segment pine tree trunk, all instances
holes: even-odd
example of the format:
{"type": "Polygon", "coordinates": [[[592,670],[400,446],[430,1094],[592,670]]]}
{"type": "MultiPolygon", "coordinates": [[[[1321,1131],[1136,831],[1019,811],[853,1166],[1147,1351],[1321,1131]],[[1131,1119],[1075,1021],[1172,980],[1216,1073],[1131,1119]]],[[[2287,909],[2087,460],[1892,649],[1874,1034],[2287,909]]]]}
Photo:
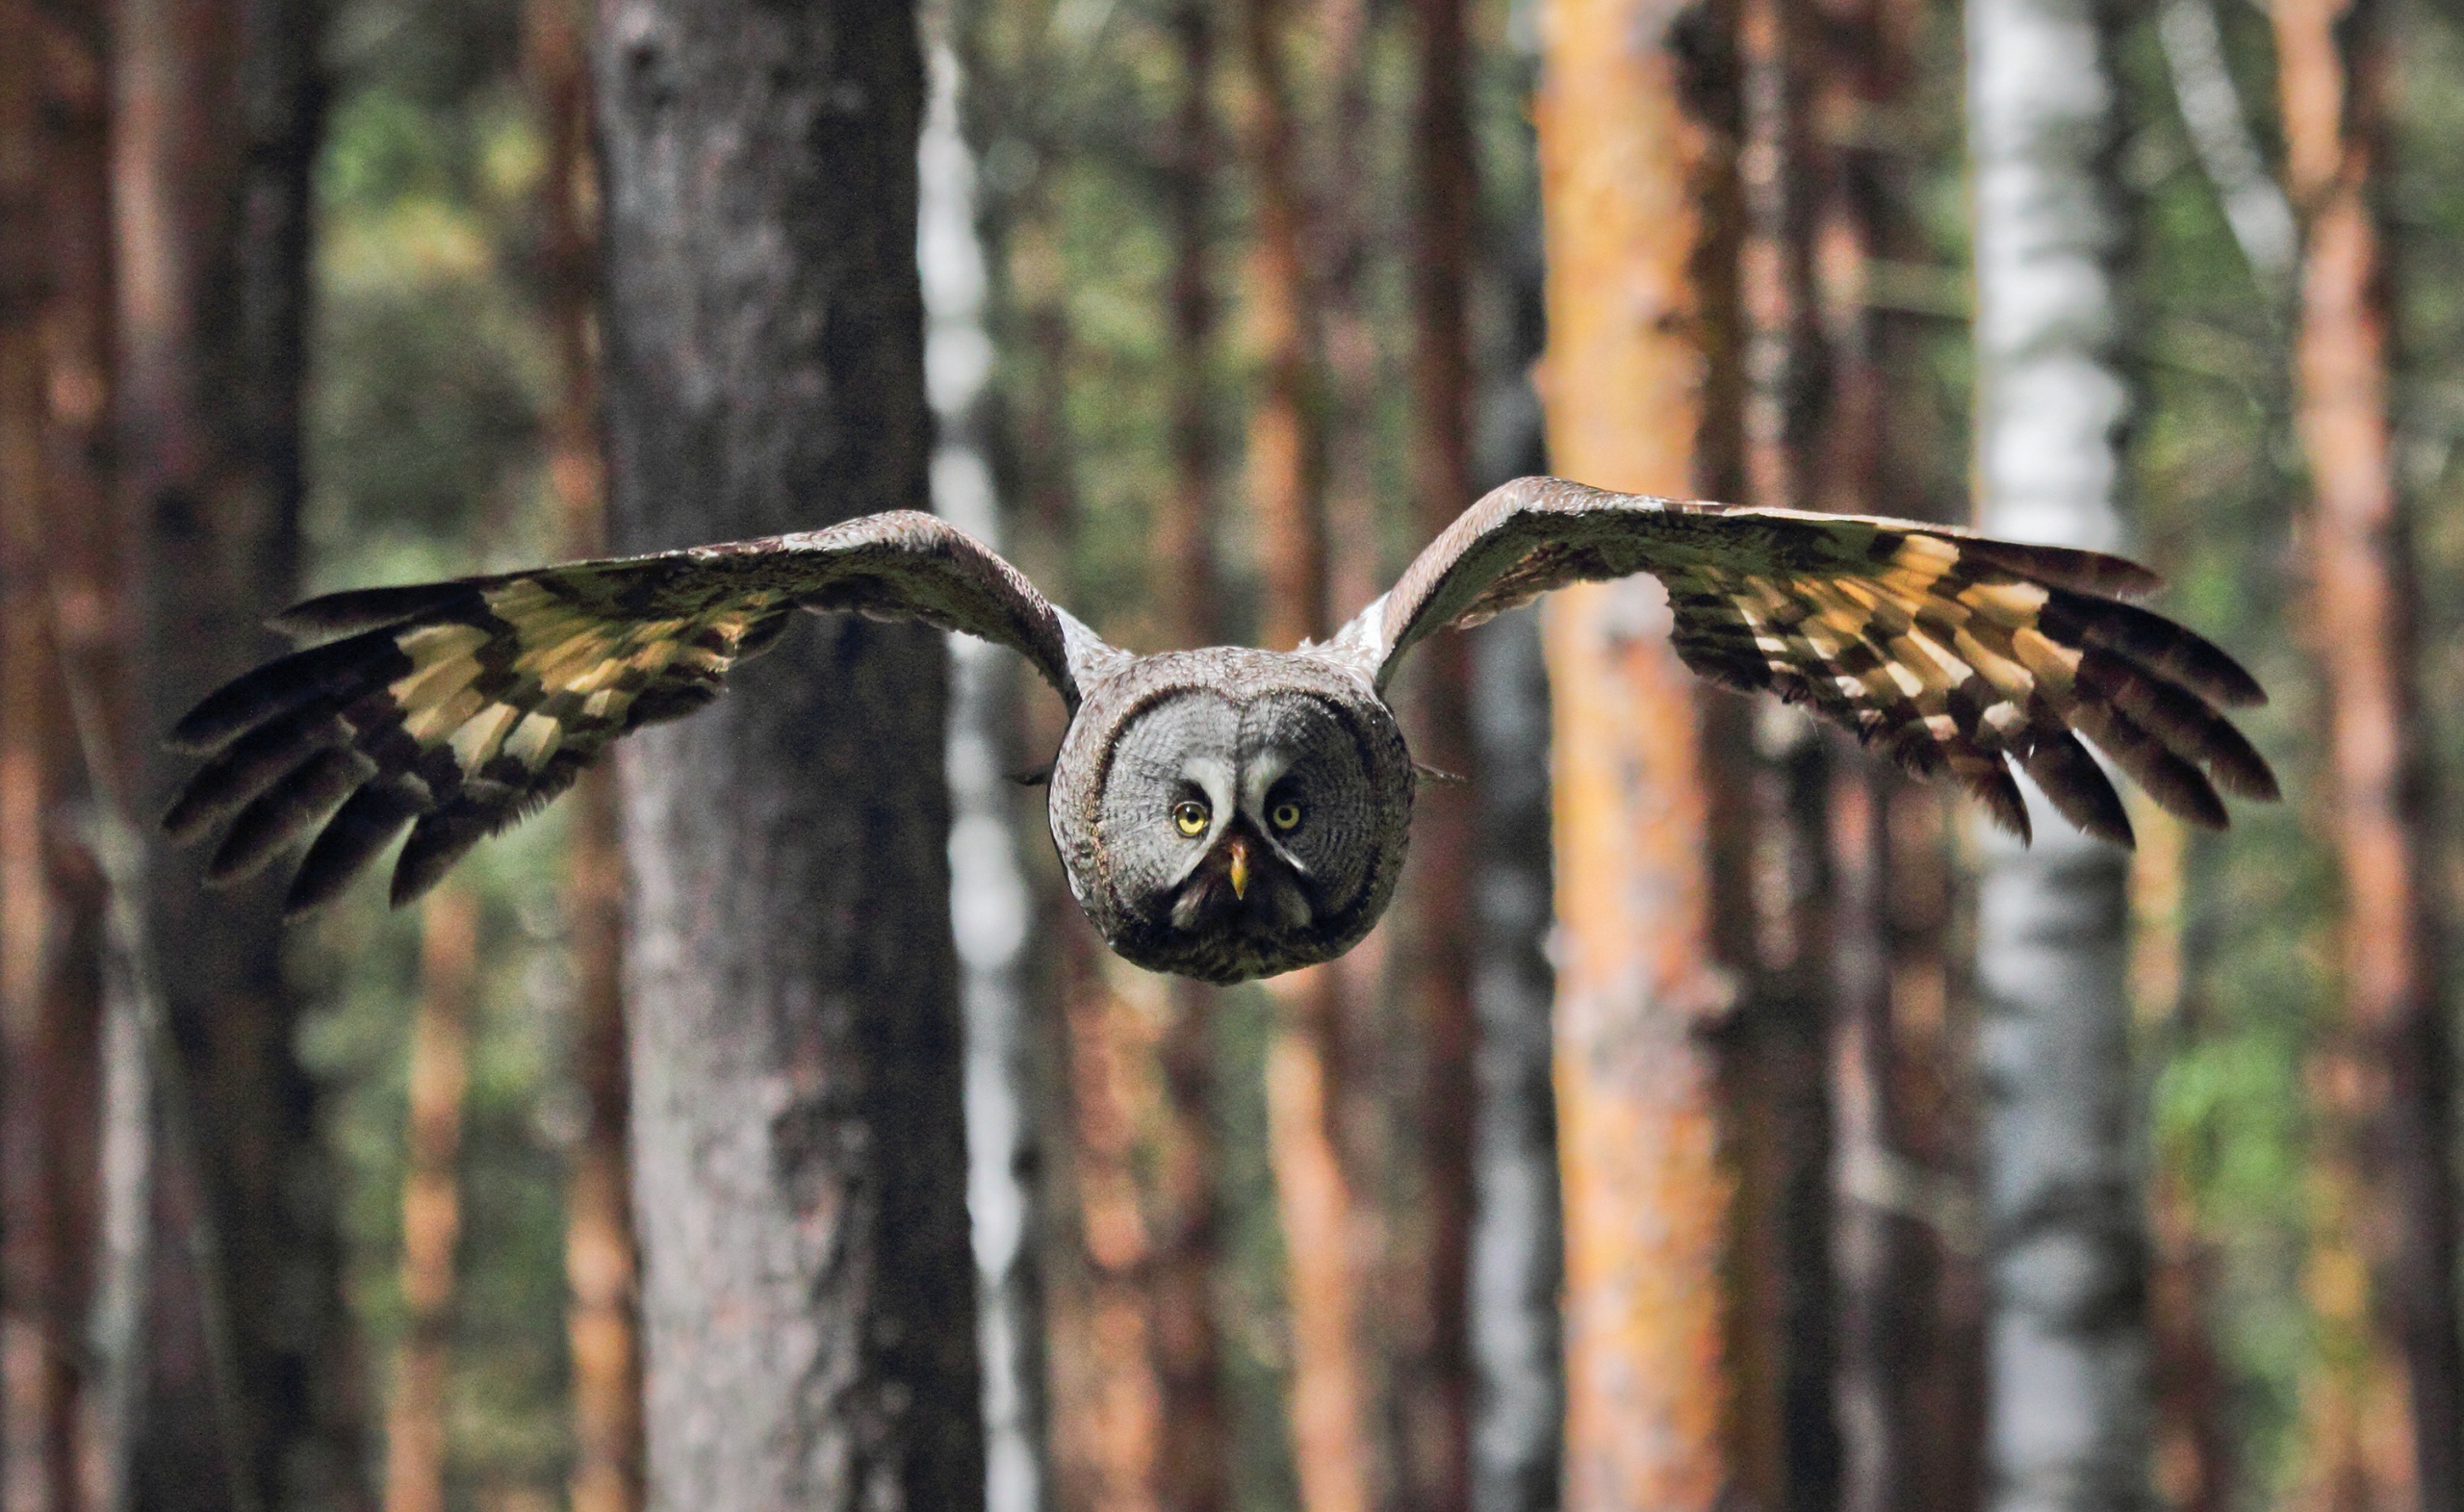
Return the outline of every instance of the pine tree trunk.
{"type": "MultiPolygon", "coordinates": [[[[642,1253],[650,1503],[664,1509],[962,1508],[982,1505],[984,1461],[972,1262],[965,1207],[962,1038],[948,902],[944,649],[934,632],[845,616],[820,620],[738,675],[734,693],[696,718],[642,733],[625,754],[635,1193],[642,1253]]],[[[924,86],[911,7],[846,3],[783,13],[740,3],[608,0],[592,39],[604,175],[605,366],[612,545],[630,551],[784,531],[928,501],[914,159],[924,86]]]]}
{"type": "MultiPolygon", "coordinates": [[[[1553,697],[1557,919],[1557,1093],[1566,1236],[1565,1314],[1567,1374],[1565,1505],[1579,1512],[1640,1507],[1711,1509],[1735,1488],[1727,1279],[1732,1260],[1733,1135],[1709,1034],[1732,1007],[1712,959],[1707,811],[1694,682],[1668,644],[1668,613],[1655,585],[1630,581],[1560,592],[1543,615],[1553,697]]],[[[1690,108],[1722,89],[1690,66],[1717,14],[1658,0],[1571,0],[1548,12],[1537,118],[1549,263],[1549,350],[1541,375],[1553,469],[1603,487],[1685,496],[1719,472],[1731,397],[1715,346],[1725,334],[1720,269],[1733,267],[1733,228],[1724,216],[1728,144],[1690,108]]]]}
{"type": "Polygon", "coordinates": [[[2392,59],[2386,12],[2372,0],[2294,0],[2275,11],[2291,195],[2305,226],[2297,344],[2297,423],[2313,476],[2311,616],[2330,707],[2328,776],[2344,909],[2343,1002],[2309,1080],[2325,1148],[2311,1264],[2315,1275],[2350,1275],[2362,1285],[2316,1285],[2328,1361],[2307,1402],[2311,1490],[2318,1505],[2448,1508],[2464,1497],[2464,1367],[2459,1360],[2451,1058],[2438,974],[2430,767],[2416,679],[2418,595],[2407,519],[2390,450],[2391,320],[2380,195],[2392,59]]]}
{"type": "Polygon", "coordinates": [[[422,907],[421,991],[410,1030],[400,1276],[407,1324],[396,1364],[388,1412],[384,1512],[443,1512],[446,1506],[447,1400],[460,1216],[458,1167],[477,953],[475,902],[467,891],[449,884],[422,907]]]}
{"type": "MultiPolygon", "coordinates": [[[[321,12],[307,0],[121,1],[114,14],[115,215],[117,235],[120,479],[139,627],[129,761],[144,765],[133,807],[159,813],[189,762],[149,749],[152,737],[204,692],[282,648],[261,621],[295,596],[301,477],[299,425],[309,220],[308,170],[320,134],[321,91],[314,67],[321,12]]],[[[186,1103],[166,1127],[186,1129],[160,1168],[150,1398],[137,1469],[141,1499],[159,1506],[269,1507],[359,1501],[359,1461],[332,1195],[312,1085],[293,1052],[298,1004],[282,982],[278,878],[214,891],[201,886],[202,855],[159,853],[150,867],[150,936],[182,1073],[165,1095],[186,1103]]]]}
{"type": "MultiPolygon", "coordinates": [[[[2148,1506],[2150,1398],[2146,1253],[2124,973],[2126,855],[2065,824],[2031,787],[2032,849],[1998,834],[1987,839],[1977,920],[1989,1315],[1988,1499],[2000,1512],[2148,1506]]],[[[2111,178],[2118,125],[2104,13],[2089,0],[1967,0],[1969,140],[1976,179],[1979,525],[1993,535],[2092,548],[2117,545],[2118,434],[2129,398],[2116,362],[2122,332],[2114,270],[2123,237],[2111,178]]]]}
{"type": "MultiPolygon", "coordinates": [[[[603,765],[583,772],[573,799],[564,897],[573,977],[571,1075],[583,1108],[582,1125],[568,1157],[565,1250],[574,1452],[568,1483],[574,1512],[636,1512],[642,1502],[642,1425],[638,1282],[627,1145],[629,1095],[622,986],[625,891],[619,804],[613,769],[603,765]]],[[[548,425],[549,471],[565,553],[576,558],[604,554],[607,535],[593,326],[598,288],[592,231],[585,218],[591,113],[582,8],[578,0],[528,0],[525,12],[527,83],[550,152],[540,189],[542,271],[556,346],[558,384],[548,425]]]]}

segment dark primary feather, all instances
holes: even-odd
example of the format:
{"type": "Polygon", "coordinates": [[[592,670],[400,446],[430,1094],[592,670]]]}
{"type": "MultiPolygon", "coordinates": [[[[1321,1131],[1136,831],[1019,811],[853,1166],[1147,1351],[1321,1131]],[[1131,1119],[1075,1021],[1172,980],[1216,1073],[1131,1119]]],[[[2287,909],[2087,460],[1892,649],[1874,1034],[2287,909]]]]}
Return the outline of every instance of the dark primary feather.
{"type": "Polygon", "coordinates": [[[1366,609],[1320,653],[1352,662],[1382,687],[1410,647],[1445,627],[1469,624],[1564,585],[1651,572],[1666,584],[1675,617],[1674,647],[1692,669],[1724,684],[1805,703],[1919,774],[1957,781],[1998,824],[2025,837],[2030,824],[2010,765],[2026,770],[2069,822],[2124,846],[2133,840],[2124,806],[2078,736],[2084,735],[2169,812],[2214,829],[2228,823],[2218,789],[2257,800],[2278,796],[2269,766],[2220,709],[2264,704],[2264,691],[2228,654],[2183,627],[2116,597],[2152,592],[2161,582],[2143,568],[2105,553],[2005,542],[1912,522],[1756,509],[1607,493],[1554,478],[1525,478],[1491,493],[1423,551],[1389,594],[1366,609]]]}
{"type": "Polygon", "coordinates": [[[440,583],[349,591],[308,601],[274,621],[295,636],[341,636],[262,665],[206,697],[169,734],[174,746],[209,757],[164,819],[167,832],[184,843],[227,825],[207,873],[217,883],[244,879],[314,833],[286,901],[294,914],[329,901],[404,829],[411,831],[394,869],[392,901],[403,904],[427,889],[472,846],[550,803],[611,742],[640,726],[688,714],[719,696],[731,669],[773,644],[796,609],[847,610],[967,631],[1021,651],[1074,705],[1079,675],[1116,653],[1050,605],[1012,567],[964,534],[930,516],[905,512],[872,516],[822,531],[440,583]]]}

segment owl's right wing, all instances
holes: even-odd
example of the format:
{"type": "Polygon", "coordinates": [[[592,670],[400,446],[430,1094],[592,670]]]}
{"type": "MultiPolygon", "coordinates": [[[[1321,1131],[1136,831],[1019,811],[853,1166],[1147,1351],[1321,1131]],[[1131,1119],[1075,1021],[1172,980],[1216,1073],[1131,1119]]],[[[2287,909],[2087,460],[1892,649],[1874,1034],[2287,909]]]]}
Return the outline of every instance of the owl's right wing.
{"type": "Polygon", "coordinates": [[[1525,478],[1494,490],[1429,544],[1395,586],[1316,653],[1348,662],[1382,688],[1409,649],[1445,627],[1469,625],[1566,584],[1651,573],[1666,585],[1675,618],[1673,647],[1695,672],[1740,690],[1770,689],[1838,723],[1920,775],[1952,776],[2003,826],[2025,837],[2027,813],[2007,763],[2016,761],[2074,825],[2126,846],[2132,832],[2118,795],[2077,737],[2086,735],[2167,810],[2211,828],[2227,823],[2216,787],[2261,800],[2278,796],[2273,774],[2219,708],[2265,703],[2261,687],[2224,652],[2174,622],[2119,601],[2159,585],[2143,568],[2105,553],[2007,542],[1917,522],[1753,508],[1610,493],[1556,478],[1525,478]]]}
{"type": "Polygon", "coordinates": [[[285,900],[293,915],[327,902],[406,825],[413,829],[394,870],[391,898],[398,906],[426,891],[476,840],[517,822],[556,797],[613,741],[642,725],[686,715],[719,696],[730,669],[771,646],[796,610],[851,611],[967,632],[1022,653],[1074,708],[1083,684],[1122,654],[1050,602],[1010,564],[956,527],[927,514],[893,511],[810,532],[428,584],[341,592],[296,605],[272,623],[296,637],[339,636],[257,667],[207,697],[171,730],[172,746],[210,756],[165,818],[166,831],[184,843],[229,820],[207,878],[227,883],[249,875],[321,824],[285,900]]]}

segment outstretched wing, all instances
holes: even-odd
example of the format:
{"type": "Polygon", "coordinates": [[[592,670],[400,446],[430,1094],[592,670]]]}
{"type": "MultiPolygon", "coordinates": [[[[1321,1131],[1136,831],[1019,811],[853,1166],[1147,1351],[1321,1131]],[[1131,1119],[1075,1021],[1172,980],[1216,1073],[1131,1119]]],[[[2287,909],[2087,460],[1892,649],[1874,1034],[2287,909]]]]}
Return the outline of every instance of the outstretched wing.
{"type": "Polygon", "coordinates": [[[965,631],[1023,653],[1074,708],[1082,680],[1118,653],[1051,603],[1003,559],[933,515],[899,512],[868,516],[825,530],[506,575],[338,593],[296,605],[272,623],[296,637],[339,636],[255,668],[206,698],[172,730],[173,747],[211,756],[164,820],[167,833],[184,843],[229,820],[207,875],[219,883],[246,877],[321,823],[285,905],[295,915],[329,900],[406,825],[413,828],[393,874],[395,904],[418,897],[476,841],[518,821],[560,794],[609,743],[642,725],[685,715],[719,696],[730,668],[772,645],[795,609],[845,610],[965,631]]]}
{"type": "Polygon", "coordinates": [[[1445,627],[1470,625],[1562,585],[1649,572],[1665,582],[1675,615],[1674,646],[1690,668],[1726,685],[1805,702],[1922,776],[1951,775],[2004,827],[2026,837],[2027,813],[2007,763],[2015,760],[2074,825],[2127,846],[2132,833],[2118,796],[2078,738],[2084,734],[2169,811],[2214,829],[2228,823],[2216,788],[2261,800],[2279,796],[2269,766],[2219,709],[2265,703],[2257,682],[2223,652],[2181,626],[2119,601],[2160,586],[2144,569],[2103,553],[2009,543],[1913,522],[1747,508],[1614,494],[1553,478],[1525,478],[1493,491],[1426,548],[1389,593],[1367,607],[1323,650],[1364,669],[1381,688],[1410,647],[1445,627]]]}

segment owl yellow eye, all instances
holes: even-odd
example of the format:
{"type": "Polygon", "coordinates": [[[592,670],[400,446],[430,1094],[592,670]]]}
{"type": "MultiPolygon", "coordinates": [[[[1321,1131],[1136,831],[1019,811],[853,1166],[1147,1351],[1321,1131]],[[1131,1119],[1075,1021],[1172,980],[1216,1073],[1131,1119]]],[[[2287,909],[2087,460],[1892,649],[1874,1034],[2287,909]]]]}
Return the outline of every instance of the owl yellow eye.
{"type": "Polygon", "coordinates": [[[1274,806],[1269,815],[1271,824],[1278,832],[1288,832],[1296,828],[1302,820],[1301,807],[1296,803],[1285,801],[1274,806]]]}
{"type": "Polygon", "coordinates": [[[1209,810],[1204,804],[1194,801],[1184,801],[1175,805],[1171,810],[1171,818],[1177,830],[1185,836],[1195,837],[1204,833],[1209,824],[1209,810]]]}

